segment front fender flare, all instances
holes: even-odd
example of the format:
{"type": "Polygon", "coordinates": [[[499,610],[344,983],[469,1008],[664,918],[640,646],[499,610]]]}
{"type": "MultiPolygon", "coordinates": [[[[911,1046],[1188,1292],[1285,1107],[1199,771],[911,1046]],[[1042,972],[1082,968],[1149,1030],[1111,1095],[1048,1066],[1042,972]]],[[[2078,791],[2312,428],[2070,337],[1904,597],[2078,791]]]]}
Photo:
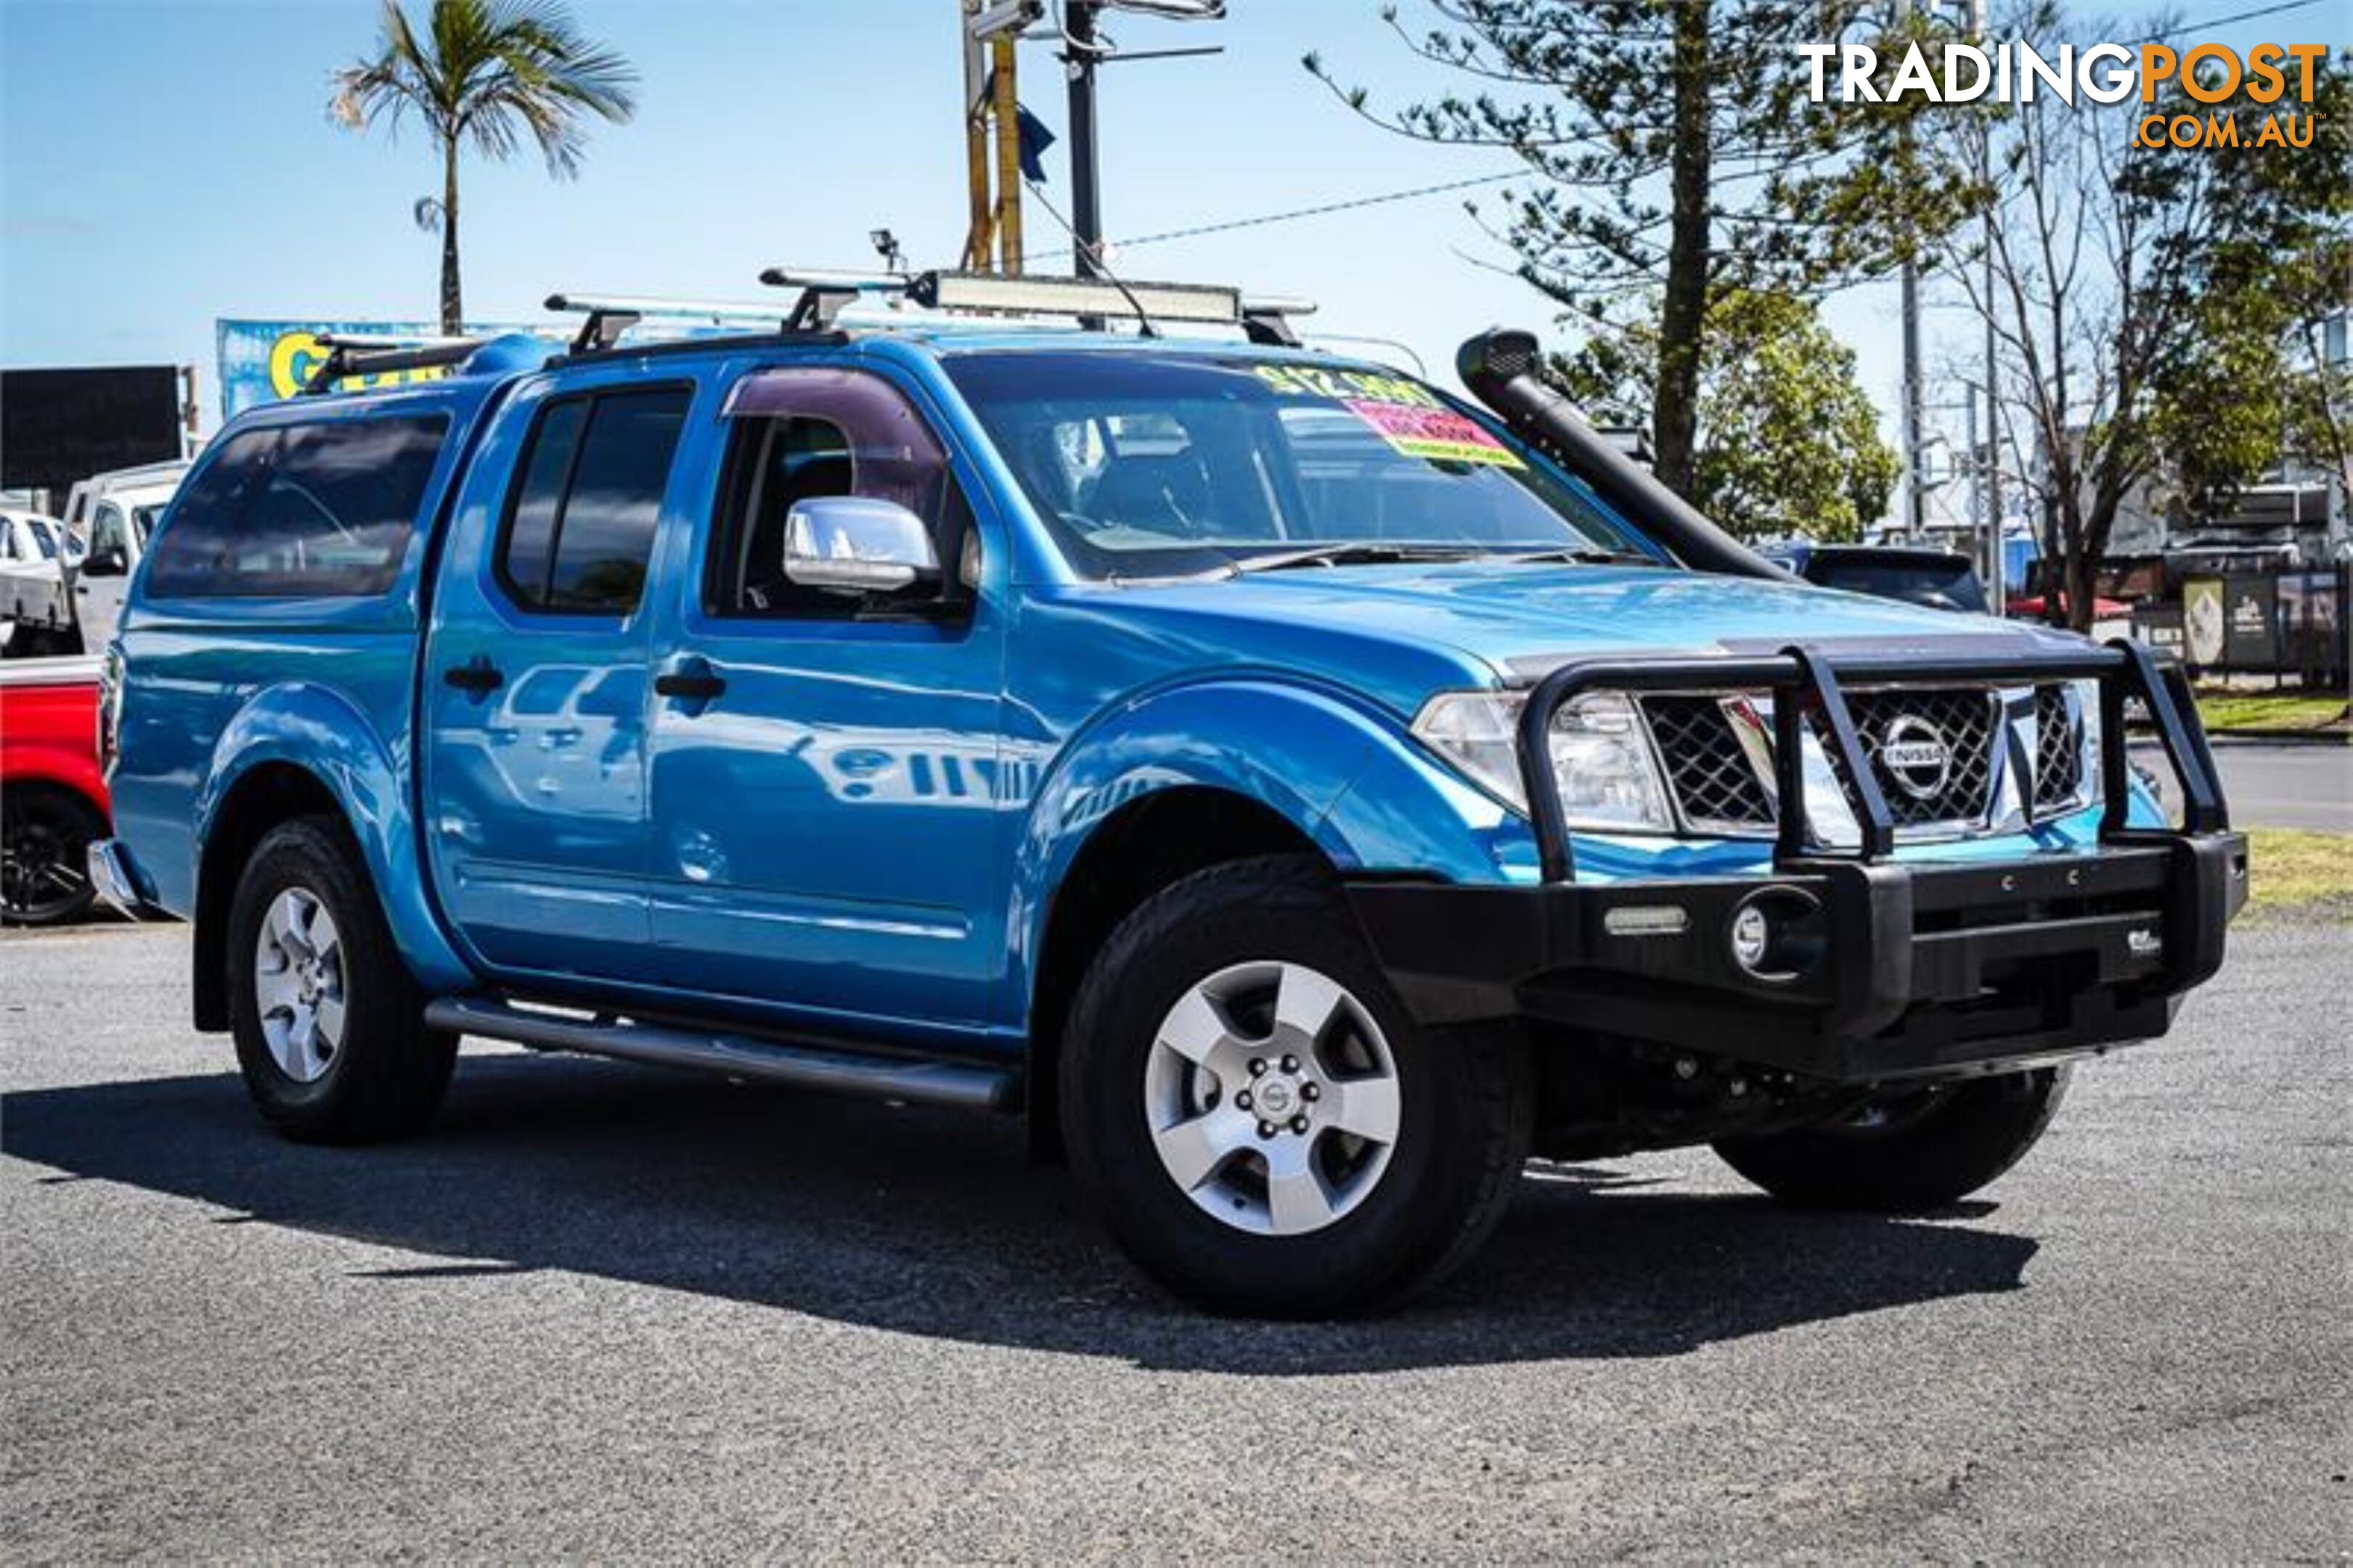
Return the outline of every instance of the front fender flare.
{"type": "Polygon", "coordinates": [[[223,805],[255,768],[277,763],[300,768],[319,780],[338,804],[360,847],[396,943],[418,983],[428,989],[461,989],[473,984],[472,973],[448,942],[423,883],[417,827],[405,781],[408,768],[389,751],[361,710],[331,689],[305,682],[268,688],[249,699],[224,729],[214,749],[210,771],[195,801],[195,861],[198,867],[223,805]]]}
{"type": "Polygon", "coordinates": [[[1006,929],[1011,939],[1009,996],[1025,999],[1031,995],[1055,891],[1093,832],[1122,808],[1153,793],[1179,786],[1219,789],[1265,806],[1292,823],[1343,872],[1400,866],[1440,876],[1493,864],[1482,855],[1475,829],[1482,819],[1504,814],[1424,757],[1392,716],[1340,692],[1273,678],[1238,676],[1155,691],[1114,709],[1069,740],[1039,782],[1019,829],[1006,929]],[[1390,784],[1410,784],[1411,795],[1398,795],[1390,784]]]}

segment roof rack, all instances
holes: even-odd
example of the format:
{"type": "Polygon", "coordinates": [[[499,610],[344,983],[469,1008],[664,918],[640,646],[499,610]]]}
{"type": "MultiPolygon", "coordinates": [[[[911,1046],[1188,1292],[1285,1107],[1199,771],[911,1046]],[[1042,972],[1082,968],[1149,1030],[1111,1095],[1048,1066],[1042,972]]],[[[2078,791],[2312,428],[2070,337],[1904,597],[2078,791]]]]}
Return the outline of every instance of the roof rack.
{"type": "Polygon", "coordinates": [[[304,395],[327,393],[337,382],[352,376],[457,364],[471,357],[488,340],[480,337],[402,338],[359,334],[322,334],[316,341],[329,352],[303,384],[304,395]]]}
{"type": "Polygon", "coordinates": [[[770,268],[760,273],[759,281],[768,287],[798,290],[800,295],[786,318],[786,331],[821,331],[830,329],[842,310],[867,293],[892,295],[906,293],[914,280],[902,274],[800,268],[770,268]]]}
{"type": "Polygon", "coordinates": [[[1116,282],[1104,279],[939,270],[914,275],[774,268],[760,274],[766,286],[800,290],[786,323],[787,331],[829,328],[844,308],[866,294],[893,296],[924,308],[953,313],[1072,317],[1117,320],[1144,315],[1154,321],[1240,327],[1253,342],[1297,346],[1299,341],[1287,324],[1287,318],[1314,312],[1314,302],[1300,299],[1243,297],[1240,290],[1225,286],[1156,282],[1116,282]]]}
{"type": "Polygon", "coordinates": [[[1290,325],[1291,317],[1314,314],[1318,307],[1314,300],[1295,297],[1273,296],[1249,296],[1240,300],[1240,324],[1250,342],[1272,346],[1301,347],[1303,342],[1290,325]]]}
{"type": "MultiPolygon", "coordinates": [[[[571,342],[570,351],[574,355],[611,350],[628,330],[650,318],[717,325],[737,322],[776,323],[781,315],[773,304],[697,300],[560,292],[549,295],[543,304],[551,312],[586,312],[586,319],[571,342]]],[[[794,330],[788,321],[780,330],[794,330]]]]}

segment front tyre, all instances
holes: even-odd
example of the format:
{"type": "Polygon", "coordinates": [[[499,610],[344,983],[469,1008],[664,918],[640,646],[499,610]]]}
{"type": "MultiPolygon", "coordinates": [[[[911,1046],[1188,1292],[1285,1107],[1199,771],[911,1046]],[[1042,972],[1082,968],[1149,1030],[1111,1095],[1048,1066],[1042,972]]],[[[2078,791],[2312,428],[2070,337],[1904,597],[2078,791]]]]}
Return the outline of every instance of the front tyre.
{"type": "Polygon", "coordinates": [[[301,1141],[360,1143],[417,1131],[430,1119],[446,1088],[457,1049],[457,1037],[425,1027],[423,997],[401,962],[354,845],[339,821],[310,816],[283,824],[264,837],[244,868],[231,905],[227,962],[232,1027],[242,1076],[261,1115],[281,1132],[301,1141]]]}
{"type": "Polygon", "coordinates": [[[1438,1037],[1419,1028],[1393,994],[1325,867],[1305,857],[1256,859],[1214,868],[1174,884],[1134,910],[1103,946],[1075,998],[1061,1058],[1062,1126],[1077,1176],[1124,1250],[1171,1289],[1211,1309],[1273,1316],[1330,1316],[1361,1312],[1433,1282],[1473,1256],[1506,1208],[1528,1146],[1531,1098],[1524,1050],[1503,1036],[1438,1037]]]}
{"type": "Polygon", "coordinates": [[[2042,1136],[2063,1098],[2071,1069],[2063,1066],[1888,1095],[1834,1126],[1719,1141],[1715,1149],[1742,1176],[1784,1201],[1808,1207],[1913,1214],[1946,1206],[1989,1184],[2013,1166],[2042,1136]]]}

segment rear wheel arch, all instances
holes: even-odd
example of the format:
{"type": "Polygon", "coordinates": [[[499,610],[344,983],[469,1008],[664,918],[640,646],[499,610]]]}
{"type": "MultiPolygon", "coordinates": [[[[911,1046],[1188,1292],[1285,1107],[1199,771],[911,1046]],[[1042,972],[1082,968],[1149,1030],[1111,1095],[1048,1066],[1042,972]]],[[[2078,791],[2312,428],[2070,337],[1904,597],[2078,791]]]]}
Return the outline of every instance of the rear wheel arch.
{"type": "Polygon", "coordinates": [[[349,835],[351,819],[332,788],[317,773],[299,764],[273,760],[252,766],[232,784],[212,814],[199,852],[194,915],[193,1009],[195,1027],[217,1032],[230,1027],[227,979],[228,914],[241,873],[262,839],[280,824],[303,816],[331,817],[349,835]]]}
{"type": "Polygon", "coordinates": [[[1282,855],[1308,855],[1330,865],[1330,858],[1307,832],[1275,808],[1232,789],[1187,784],[1159,789],[1124,805],[1092,830],[1052,890],[1033,961],[1029,1015],[1029,1120],[1033,1150],[1048,1158],[1059,1153],[1058,1072],[1062,1035],[1072,1001],[1093,957],[1113,931],[1148,898],[1188,876],[1228,862],[1282,855]]]}

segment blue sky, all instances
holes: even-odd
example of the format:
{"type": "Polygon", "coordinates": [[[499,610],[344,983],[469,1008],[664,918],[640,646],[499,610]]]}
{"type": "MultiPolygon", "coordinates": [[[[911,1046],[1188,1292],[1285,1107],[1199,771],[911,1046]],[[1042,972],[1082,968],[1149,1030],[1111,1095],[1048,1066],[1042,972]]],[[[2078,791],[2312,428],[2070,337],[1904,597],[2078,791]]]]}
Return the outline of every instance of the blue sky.
{"type": "MultiPolygon", "coordinates": [[[[211,368],[215,317],[422,318],[435,310],[438,244],[410,221],[411,204],[438,183],[429,145],[411,131],[394,144],[340,130],[325,115],[329,70],[371,47],[376,0],[0,0],[0,360],[14,365],[174,361],[211,368]]],[[[527,320],[553,289],[745,299],[764,265],[868,265],[868,230],[892,226],[916,265],[952,263],[962,239],[964,202],[955,0],[575,0],[579,23],[633,59],[643,77],[637,121],[597,132],[580,180],[552,183],[536,161],[467,165],[462,190],[469,315],[527,320]]],[[[1229,21],[1192,26],[1114,16],[1109,30],[1134,49],[1220,43],[1218,58],[1122,64],[1103,73],[1105,227],[1128,237],[1509,170],[1505,156],[1409,143],[1360,121],[1302,70],[1299,57],[1317,48],[1337,74],[1394,101],[1445,79],[1410,58],[1377,19],[1376,0],[1232,0],[1229,21]]],[[[1320,328],[1404,341],[1442,378],[1461,338],[1499,321],[1552,330],[1544,300],[1513,279],[1473,267],[1461,253],[1496,258],[1452,195],[1133,250],[1117,257],[1129,277],[1219,280],[1321,300],[1320,328]]],[[[1831,323],[1858,352],[1866,390],[1892,410],[1900,374],[1894,287],[1874,285],[1831,301],[1831,323]]],[[[1059,132],[1064,121],[1060,71],[1043,46],[1024,50],[1024,100],[1059,132]]],[[[1931,338],[1968,336],[1957,312],[1930,312],[1931,338]]],[[[1052,221],[1031,208],[1031,247],[1053,245],[1052,221]]],[[[1067,210],[1068,183],[1056,148],[1049,195],[1067,210]]]]}

